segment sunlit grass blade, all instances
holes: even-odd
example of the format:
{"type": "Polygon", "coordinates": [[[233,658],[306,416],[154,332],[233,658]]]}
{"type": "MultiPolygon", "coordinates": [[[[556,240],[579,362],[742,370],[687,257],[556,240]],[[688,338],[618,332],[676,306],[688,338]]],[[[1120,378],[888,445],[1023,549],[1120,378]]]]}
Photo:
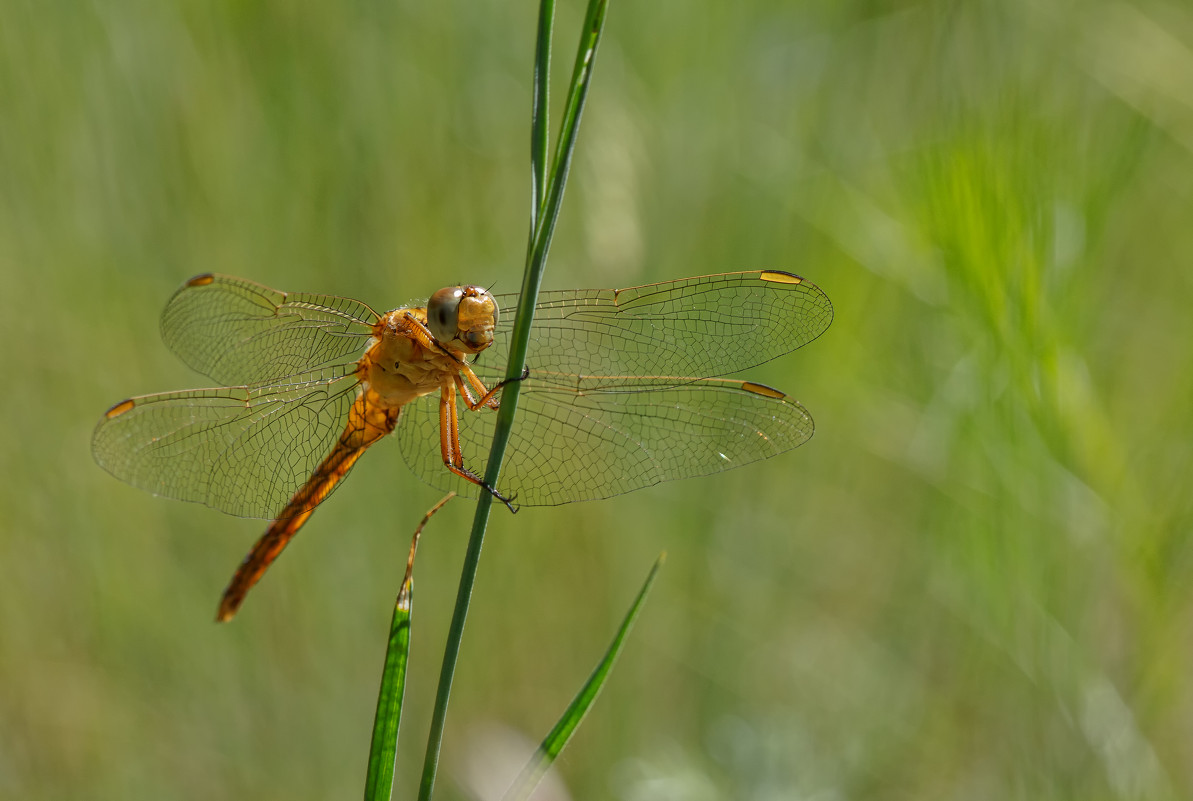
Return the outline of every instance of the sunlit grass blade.
{"type": "MultiPolygon", "coordinates": [[[[532,271],[538,270],[540,274],[536,278],[541,280],[541,269],[546,259],[565,188],[593,70],[608,5],[607,0],[590,0],[578,48],[560,132],[550,173],[550,180],[542,214],[538,218],[528,257],[526,279],[523,284],[523,295],[519,308],[519,317],[527,304],[526,291],[532,271]]],[[[511,367],[516,353],[511,346],[511,367]]],[[[537,281],[533,298],[537,299],[537,281]]],[[[518,375],[521,371],[520,366],[518,371],[507,375],[518,375]]]]}
{"type": "Polygon", "coordinates": [[[554,0],[543,0],[540,6],[533,78],[531,136],[532,200],[528,251],[532,248],[540,212],[543,205],[548,163],[549,131],[549,84],[551,49],[551,35],[554,17],[554,0]]]}
{"type": "Polygon", "coordinates": [[[367,801],[383,801],[390,796],[394,774],[397,740],[403,699],[410,640],[411,587],[408,581],[403,583],[395,605],[378,698],[371,743],[364,796],[367,801]]]}
{"type": "MultiPolygon", "coordinates": [[[[533,224],[519,302],[510,343],[510,354],[506,376],[512,379],[521,375],[525,365],[530,331],[550,243],[560,208],[605,17],[608,0],[590,0],[578,50],[555,156],[541,210],[533,224]]],[[[492,505],[492,496],[485,492],[479,498],[463,566],[443,660],[428,739],[419,794],[420,801],[430,801],[436,776],[450,693],[484,537],[492,505]]],[[[499,487],[500,467],[509,439],[517,406],[519,383],[514,381],[504,388],[484,480],[489,487],[499,487]]],[[[532,131],[541,128],[546,139],[545,103],[540,104],[537,88],[536,99],[532,107],[532,131]]],[[[550,38],[553,12],[549,9],[540,12],[540,38],[550,38]]],[[[536,72],[549,62],[541,52],[536,59],[536,72]]],[[[544,97],[547,76],[542,75],[544,97]]],[[[552,0],[542,0],[542,5],[553,4],[552,0]]]]}
{"type": "Polygon", "coordinates": [[[586,682],[504,796],[504,801],[519,801],[527,798],[537,785],[546,771],[567,744],[577,728],[583,720],[602,688],[637,618],[646,597],[665,559],[665,552],[656,560],[641,589],[604,656],[586,682]]]}
{"type": "Polygon", "coordinates": [[[413,579],[412,574],[419,537],[430,518],[457,493],[451,492],[426,513],[413,534],[405,574],[396,598],[377,703],[367,772],[364,798],[368,801],[382,801],[391,795],[395,765],[397,740],[399,730],[410,641],[413,579]]]}

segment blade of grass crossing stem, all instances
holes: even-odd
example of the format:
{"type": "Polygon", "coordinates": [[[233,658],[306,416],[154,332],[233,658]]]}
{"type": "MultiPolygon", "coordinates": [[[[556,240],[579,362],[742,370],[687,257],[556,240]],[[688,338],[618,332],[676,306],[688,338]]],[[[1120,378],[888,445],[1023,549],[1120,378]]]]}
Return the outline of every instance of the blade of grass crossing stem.
{"type": "Polygon", "coordinates": [[[405,573],[394,607],[374,722],[364,797],[367,801],[383,801],[391,796],[409,650],[412,602],[413,568],[419,537],[430,518],[457,494],[452,491],[426,513],[413,534],[405,573]]]}
{"type": "Polygon", "coordinates": [[[625,639],[635,622],[645,599],[665,559],[665,554],[661,554],[650,571],[640,591],[603,658],[550,733],[546,737],[505,795],[502,801],[520,801],[527,798],[537,785],[546,771],[567,744],[601,690],[624,644],[625,639]]]}
{"type": "MultiPolygon", "coordinates": [[[[542,208],[536,220],[528,247],[527,262],[510,346],[506,377],[515,378],[523,372],[535,305],[576,142],[578,129],[591,78],[607,6],[607,0],[590,0],[581,37],[557,147],[542,208]]],[[[430,801],[433,792],[454,672],[492,502],[492,496],[485,492],[478,500],[443,659],[429,734],[418,798],[422,801],[430,801]]],[[[514,380],[503,391],[484,480],[490,487],[498,487],[501,463],[510,434],[518,397],[519,383],[514,380]]],[[[537,125],[537,102],[533,107],[532,131],[537,125]]],[[[536,70],[547,61],[540,56],[536,61],[536,70]]],[[[548,39],[551,25],[549,18],[546,23],[548,39]]]]}
{"type": "MultiPolygon", "coordinates": [[[[524,293],[536,265],[540,274],[551,242],[571,164],[581,119],[591,81],[591,77],[608,5],[607,0],[590,0],[574,65],[573,73],[550,174],[548,193],[544,200],[545,208],[538,220],[528,257],[526,278],[523,285],[524,293]]],[[[527,300],[524,296],[519,305],[519,315],[527,300]]],[[[511,343],[511,366],[515,352],[511,343]]],[[[521,374],[520,366],[514,376],[521,374]]],[[[534,294],[537,300],[537,283],[534,294]]]]}
{"type": "Polygon", "coordinates": [[[533,78],[531,141],[532,195],[528,252],[532,246],[539,215],[543,206],[547,169],[547,161],[549,142],[549,84],[551,49],[551,35],[554,17],[554,0],[543,0],[540,6],[533,78]]]}

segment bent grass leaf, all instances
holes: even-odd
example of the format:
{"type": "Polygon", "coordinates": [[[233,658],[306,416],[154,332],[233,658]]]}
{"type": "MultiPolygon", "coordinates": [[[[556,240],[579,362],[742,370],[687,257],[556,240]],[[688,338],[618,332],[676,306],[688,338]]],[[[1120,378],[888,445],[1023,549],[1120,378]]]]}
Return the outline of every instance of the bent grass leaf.
{"type": "Polygon", "coordinates": [[[625,639],[635,622],[645,599],[665,559],[665,552],[657,559],[604,656],[587,681],[504,796],[502,801],[521,801],[529,796],[557,756],[561,753],[584,718],[601,690],[624,644],[625,639]]]}
{"type": "Polygon", "coordinates": [[[413,584],[413,570],[418,541],[423,530],[430,518],[456,495],[452,491],[426,513],[413,534],[405,573],[395,603],[378,697],[368,764],[364,797],[368,801],[383,801],[391,796],[395,768],[397,741],[400,724],[410,643],[413,584]]]}

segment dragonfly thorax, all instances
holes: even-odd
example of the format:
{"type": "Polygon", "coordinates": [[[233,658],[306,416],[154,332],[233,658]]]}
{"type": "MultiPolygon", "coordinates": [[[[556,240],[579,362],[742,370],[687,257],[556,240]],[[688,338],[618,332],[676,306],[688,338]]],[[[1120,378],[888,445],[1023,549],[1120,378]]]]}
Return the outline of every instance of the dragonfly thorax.
{"type": "Polygon", "coordinates": [[[371,390],[388,404],[402,405],[422,396],[438,391],[446,378],[449,382],[459,368],[459,357],[442,351],[426,333],[424,309],[404,308],[392,311],[383,316],[376,327],[376,336],[358,364],[358,374],[371,390]]]}

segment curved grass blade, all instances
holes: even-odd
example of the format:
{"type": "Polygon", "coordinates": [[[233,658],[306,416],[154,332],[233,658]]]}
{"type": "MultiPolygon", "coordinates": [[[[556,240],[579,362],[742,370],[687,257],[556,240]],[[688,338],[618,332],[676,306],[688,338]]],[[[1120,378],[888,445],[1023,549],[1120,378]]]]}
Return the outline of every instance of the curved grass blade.
{"type": "MultiPolygon", "coordinates": [[[[521,375],[524,369],[534,308],[537,301],[550,243],[558,216],[594,65],[607,7],[607,0],[590,0],[581,37],[559,138],[542,209],[532,229],[518,308],[512,334],[506,375],[512,380],[521,375]]],[[[485,492],[478,500],[441,668],[418,798],[422,801],[430,801],[433,792],[454,673],[493,497],[485,492]]],[[[511,432],[518,399],[518,381],[512,381],[503,391],[491,449],[484,479],[490,488],[499,486],[500,467],[511,432]]],[[[547,110],[535,103],[536,115],[547,110]]],[[[539,124],[537,115],[532,121],[532,129],[539,124]]],[[[536,63],[545,63],[541,56],[536,63]]]]}
{"type": "Polygon", "coordinates": [[[397,740],[400,722],[409,652],[412,602],[412,574],[418,541],[423,529],[433,514],[443,507],[457,493],[451,492],[426,513],[414,532],[410,548],[405,575],[395,602],[375,716],[364,797],[368,801],[383,801],[391,796],[395,766],[397,740]]]}
{"type": "Polygon", "coordinates": [[[621,650],[627,635],[636,620],[645,599],[665,558],[665,553],[659,556],[647,577],[639,593],[604,656],[580,691],[503,797],[503,801],[520,801],[527,798],[537,785],[556,757],[560,754],[583,719],[602,688],[621,650]]]}

